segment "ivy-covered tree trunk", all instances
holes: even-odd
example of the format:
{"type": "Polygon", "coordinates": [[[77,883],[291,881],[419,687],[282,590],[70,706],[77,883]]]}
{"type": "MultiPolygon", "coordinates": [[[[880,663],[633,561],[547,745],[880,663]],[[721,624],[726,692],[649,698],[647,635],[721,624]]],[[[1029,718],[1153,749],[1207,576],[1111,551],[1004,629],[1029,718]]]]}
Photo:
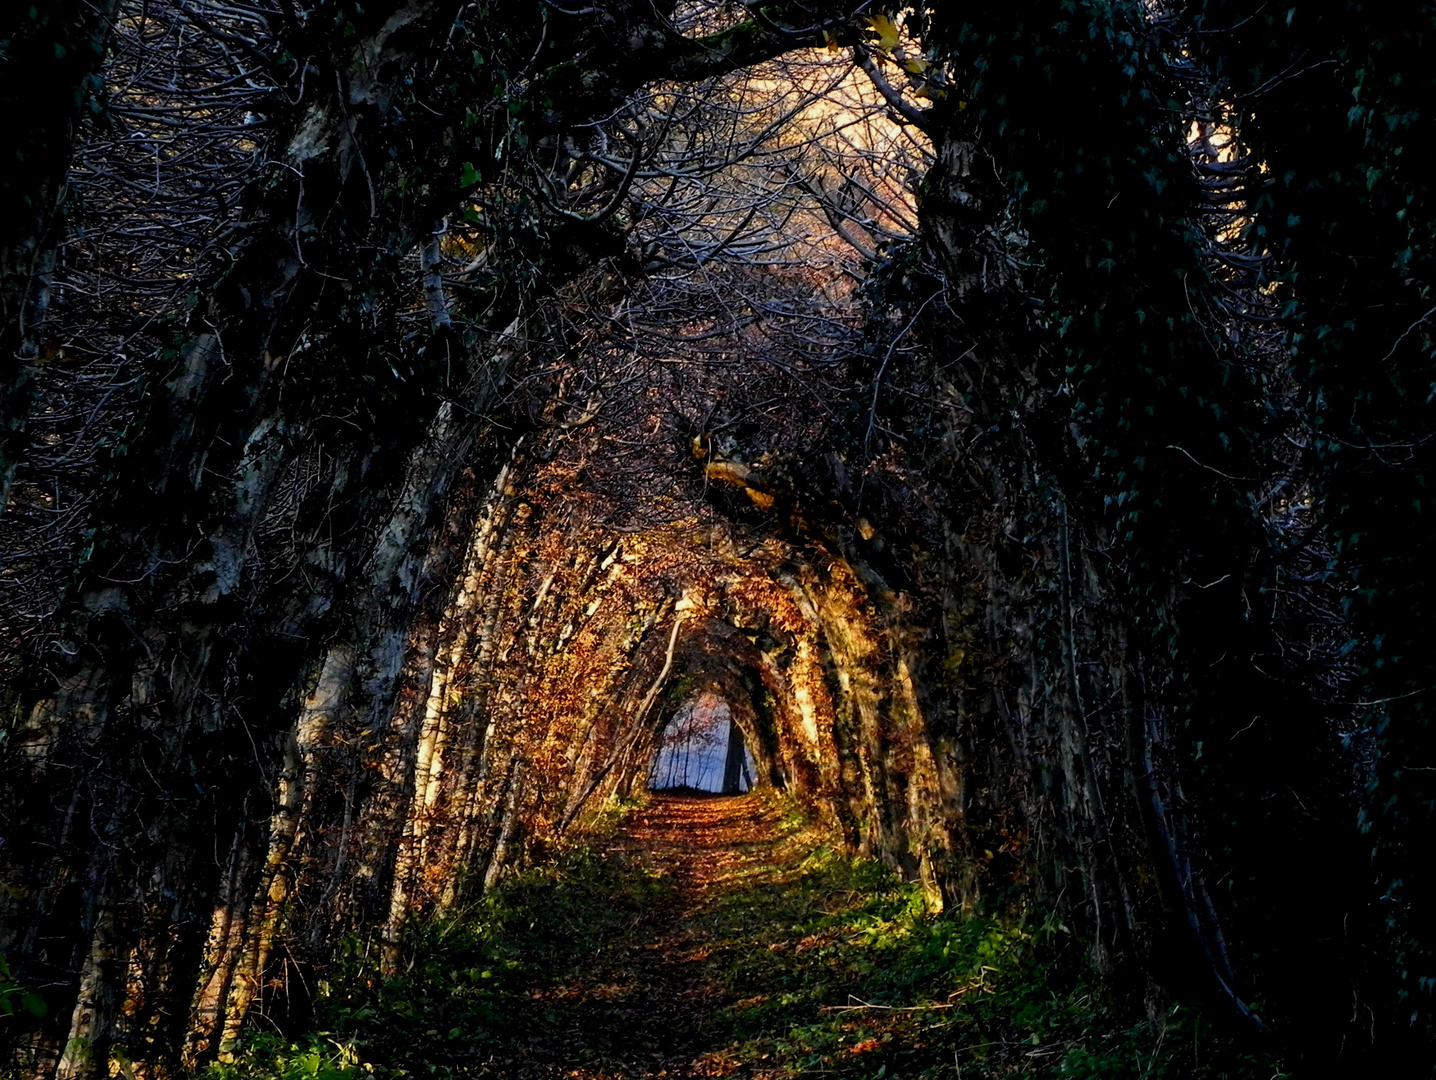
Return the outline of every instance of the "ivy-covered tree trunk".
{"type": "MultiPolygon", "coordinates": [[[[1029,4],[991,11],[931,4],[926,38],[956,65],[948,100],[931,114],[940,154],[923,202],[929,249],[942,272],[929,284],[917,259],[895,266],[885,291],[903,319],[930,320],[933,358],[892,428],[930,433],[918,455],[950,532],[948,630],[973,788],[968,820],[1045,838],[1056,873],[1043,876],[1086,932],[1180,992],[1196,992],[1249,1031],[1271,1024],[1318,1061],[1389,1038],[1335,1003],[1358,1001],[1394,1022],[1396,997],[1364,958],[1384,940],[1357,818],[1374,735],[1392,752],[1383,853],[1394,868],[1386,908],[1394,930],[1429,877],[1406,859],[1430,819],[1420,803],[1423,735],[1416,643],[1395,627],[1419,626],[1425,586],[1420,460],[1429,442],[1427,351],[1425,173],[1405,175],[1402,132],[1430,109],[1429,81],[1403,72],[1431,31],[1430,12],[1259,10],[1259,5],[1029,4]],[[1372,701],[1391,711],[1387,724],[1360,721],[1372,701]],[[1349,657],[1370,657],[1357,694],[1349,657]],[[1268,1010],[1259,1025],[1242,1002],[1260,997],[1268,1010]],[[1061,94],[1082,103],[1076,111],[1051,108],[1061,94]]],[[[1404,957],[1418,970],[1420,932],[1406,929],[1404,957]]],[[[1427,1014],[1414,983],[1406,988],[1418,1028],[1427,1014]]]]}
{"type": "MultiPolygon", "coordinates": [[[[1436,384],[1436,254],[1431,173],[1415,150],[1436,113],[1436,78],[1427,59],[1436,36],[1436,15],[1429,5],[1301,5],[1279,13],[1249,3],[1209,0],[1196,6],[1204,31],[1199,58],[1220,75],[1226,120],[1252,149],[1244,182],[1254,210],[1251,245],[1265,256],[1264,285],[1279,301],[1304,428],[1295,436],[1308,486],[1291,499],[1299,516],[1319,519],[1326,543],[1304,581],[1294,575],[1282,584],[1299,594],[1322,582],[1344,617],[1335,639],[1347,676],[1333,694],[1346,712],[1340,735],[1360,759],[1352,775],[1363,796],[1347,809],[1338,850],[1344,869],[1329,873],[1347,899],[1356,942],[1336,965],[1351,971],[1350,989],[1339,996],[1368,1018],[1365,1035],[1415,1059],[1429,1054],[1436,1037],[1436,937],[1430,930],[1436,882],[1428,852],[1436,826],[1436,730],[1428,691],[1436,679],[1428,628],[1436,611],[1431,478],[1436,467],[1432,386],[1436,384]]],[[[1336,802],[1316,781],[1311,759],[1303,798],[1336,802]]],[[[1319,977],[1294,955],[1290,981],[1298,986],[1319,977]]],[[[1330,965],[1339,935],[1324,933],[1323,965],[1330,965]]],[[[1300,813],[1293,825],[1303,837],[1313,832],[1313,817],[1300,813]]],[[[1272,733],[1290,755],[1291,728],[1272,733]]]]}
{"type": "Polygon", "coordinates": [[[949,732],[965,764],[965,816],[971,845],[990,862],[971,884],[996,896],[1025,880],[1061,907],[1100,969],[1141,973],[1205,997],[1217,1013],[1253,1033],[1265,1027],[1244,1002],[1253,983],[1230,963],[1195,807],[1183,794],[1193,776],[1185,734],[1220,695],[1224,729],[1238,700],[1255,706],[1253,656],[1214,649],[1199,693],[1186,688],[1209,641],[1261,640],[1249,619],[1250,562],[1266,544],[1248,491],[1281,476],[1249,407],[1262,388],[1236,329],[1217,344],[1196,305],[1211,312],[1217,269],[1183,111],[1198,108],[1201,80],[1182,68],[1180,23],[1141,4],[1078,5],[1067,12],[1036,2],[983,12],[932,4],[927,41],[952,59],[954,81],[947,98],[926,115],[938,158],[924,189],[925,247],[892,266],[880,294],[926,337],[929,367],[898,375],[923,388],[890,426],[927,434],[914,456],[946,535],[943,565],[948,660],[936,677],[955,700],[949,732]],[[1066,92],[1081,98],[1080,121],[1051,103],[1066,92]]]}

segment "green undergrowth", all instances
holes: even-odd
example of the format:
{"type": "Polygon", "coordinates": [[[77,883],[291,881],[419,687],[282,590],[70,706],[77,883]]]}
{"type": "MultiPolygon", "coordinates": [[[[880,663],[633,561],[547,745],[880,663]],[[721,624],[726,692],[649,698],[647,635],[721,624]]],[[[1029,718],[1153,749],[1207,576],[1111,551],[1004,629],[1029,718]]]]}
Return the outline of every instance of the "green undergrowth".
{"type": "Polygon", "coordinates": [[[1055,920],[1014,925],[990,919],[930,915],[917,886],[900,882],[874,861],[845,859],[823,849],[783,880],[724,896],[712,908],[712,933],[727,944],[715,959],[732,1001],[723,1012],[733,1039],[729,1060],[760,1065],[764,1076],[921,1077],[1001,1077],[1204,1078],[1272,1078],[1284,1075],[1274,1060],[1242,1053],[1216,1035],[1196,1010],[1174,1004],[1152,1016],[1125,1011],[1108,1000],[1076,957],[1079,950],[1055,920]]]}
{"type": "Polygon", "coordinates": [[[1196,1011],[1180,1005],[1135,1014],[1108,1001],[1078,959],[1081,950],[1055,919],[1017,924],[928,913],[917,886],[903,883],[879,865],[819,848],[759,874],[740,866],[727,886],[686,901],[666,883],[661,870],[621,853],[572,847],[511,878],[483,901],[449,919],[413,928],[406,965],[394,978],[381,979],[373,955],[356,945],[319,988],[314,1028],[306,1034],[254,1033],[231,1064],[213,1066],[208,1080],[346,1080],[350,1077],[688,1076],[901,1078],[1100,1077],[1109,1080],[1271,1078],[1283,1075],[1276,1062],[1248,1055],[1220,1039],[1196,1011]],[[661,931],[675,945],[658,959],[650,939],[661,931]],[[666,984],[657,963],[683,972],[666,984]],[[664,1060],[664,1044],[680,1049],[664,1060]]]}
{"type": "Polygon", "coordinates": [[[671,896],[671,888],[657,876],[619,859],[601,858],[587,846],[553,850],[543,862],[511,876],[484,898],[451,916],[410,926],[401,968],[388,978],[381,975],[377,948],[351,940],[328,977],[317,985],[313,1030],[298,1033],[267,1030],[261,1017],[229,1062],[210,1066],[205,1080],[338,1080],[375,1074],[397,1078],[502,1075],[491,1070],[530,1011],[525,993],[536,985],[562,980],[592,966],[611,950],[620,947],[638,912],[671,896]]]}

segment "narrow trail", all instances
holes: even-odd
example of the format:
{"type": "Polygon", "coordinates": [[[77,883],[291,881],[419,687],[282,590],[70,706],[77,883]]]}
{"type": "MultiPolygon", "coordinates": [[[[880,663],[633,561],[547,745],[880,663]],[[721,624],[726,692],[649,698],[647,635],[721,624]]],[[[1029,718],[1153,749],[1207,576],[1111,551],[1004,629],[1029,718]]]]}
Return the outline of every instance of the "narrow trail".
{"type": "Polygon", "coordinates": [[[526,1054],[513,1064],[511,1075],[595,1080],[749,1075],[715,1044],[714,1016],[733,1001],[715,977],[714,952],[719,945],[705,930],[702,917],[720,899],[738,889],[780,885],[784,867],[801,858],[801,843],[781,828],[777,809],[757,796],[715,797],[659,795],[627,817],[617,833],[600,844],[600,852],[620,854],[669,886],[663,898],[642,908],[626,933],[597,954],[582,975],[558,985],[532,989],[529,996],[545,1022],[531,1033],[526,1054]]]}
{"type": "Polygon", "coordinates": [[[1051,947],[1021,923],[931,911],[920,887],[872,860],[847,855],[831,831],[791,799],[770,792],[732,798],[657,796],[619,816],[609,807],[561,845],[539,851],[464,919],[437,924],[415,946],[412,969],[399,981],[344,990],[329,1017],[352,1022],[324,1035],[325,1043],[353,1056],[326,1070],[319,1050],[261,1072],[217,1074],[209,1080],[539,1080],[806,1080],[990,1080],[1132,1077],[1155,1080],[1261,1080],[1282,1070],[1221,1039],[1199,1015],[1174,1003],[1158,1015],[1098,998],[1079,955],[1062,961],[1066,927],[1042,925],[1051,947]]]}
{"type": "Polygon", "coordinates": [[[681,898],[694,907],[701,907],[715,892],[777,874],[780,848],[784,846],[776,809],[752,794],[732,797],[653,795],[649,804],[633,813],[615,840],[615,845],[652,863],[666,867],[681,898]]]}

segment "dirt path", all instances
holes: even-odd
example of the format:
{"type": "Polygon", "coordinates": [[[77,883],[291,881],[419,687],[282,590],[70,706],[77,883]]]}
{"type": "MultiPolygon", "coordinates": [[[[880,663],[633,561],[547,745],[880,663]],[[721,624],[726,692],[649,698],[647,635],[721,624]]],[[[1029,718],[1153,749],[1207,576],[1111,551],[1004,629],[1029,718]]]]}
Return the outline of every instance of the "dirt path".
{"type": "Polygon", "coordinates": [[[718,892],[749,884],[775,871],[783,839],[779,829],[777,811],[757,795],[731,797],[653,796],[649,804],[630,815],[614,845],[666,869],[679,894],[691,907],[701,907],[718,892]]]}
{"type": "MultiPolygon", "coordinates": [[[[554,875],[516,876],[505,940],[515,945],[514,980],[504,986],[493,1021],[480,1020],[481,1050],[444,1072],[448,1080],[693,1080],[700,1077],[748,1080],[992,1080],[1023,1077],[1182,1077],[1223,1080],[1283,1074],[1279,1065],[1224,1045],[1197,1016],[1175,1004],[1156,1016],[1099,1000],[1080,968],[1060,969],[1055,954],[1037,954],[1034,934],[992,919],[931,916],[917,883],[905,883],[874,861],[845,857],[829,832],[775,795],[731,798],[657,797],[623,817],[614,833],[555,854],[554,875]]],[[[414,1069],[397,1075],[408,1080],[425,1075],[414,1069]]]]}
{"type": "Polygon", "coordinates": [[[831,832],[790,801],[770,793],[732,798],[656,797],[618,819],[599,813],[583,834],[539,852],[462,918],[436,922],[415,942],[411,966],[392,982],[337,987],[325,1002],[330,1025],[305,1044],[256,1043],[254,1069],[215,1073],[211,1080],[691,1080],[701,1077],[741,1080],[1014,1080],[1019,1077],[1176,1077],[1223,1080],[1284,1074],[1279,1064],[1227,1044],[1198,1015],[1174,1003],[1158,1016],[1098,998],[1085,968],[1068,965],[1021,924],[931,913],[918,883],[903,881],[876,861],[847,856],[831,832]]]}
{"type": "Polygon", "coordinates": [[[621,938],[594,956],[582,975],[561,984],[532,990],[529,997],[541,1022],[528,1038],[528,1051],[510,1075],[595,1080],[735,1075],[715,1043],[713,1017],[729,1002],[709,962],[714,947],[697,916],[728,892],[776,878],[791,853],[773,805],[751,795],[727,798],[659,796],[629,816],[603,847],[645,867],[672,887],[665,898],[641,910],[621,938]]]}

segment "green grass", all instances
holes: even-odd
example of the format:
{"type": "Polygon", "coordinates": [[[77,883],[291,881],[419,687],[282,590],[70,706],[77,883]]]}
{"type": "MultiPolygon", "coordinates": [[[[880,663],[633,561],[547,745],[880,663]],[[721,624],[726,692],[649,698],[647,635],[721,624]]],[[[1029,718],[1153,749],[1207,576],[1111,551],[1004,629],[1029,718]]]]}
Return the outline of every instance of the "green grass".
{"type": "Polygon", "coordinates": [[[480,901],[448,917],[411,927],[401,971],[387,979],[380,976],[376,949],[351,939],[318,990],[314,1031],[286,1037],[260,1029],[247,1036],[232,1061],[208,1068],[209,1080],[334,1080],[376,1074],[398,1078],[488,1075],[487,1066],[506,1049],[516,1026],[534,1022],[523,992],[537,984],[556,982],[599,964],[606,953],[620,946],[638,913],[671,897],[671,889],[653,874],[619,859],[600,859],[587,847],[559,850],[540,865],[514,875],[480,901]]]}
{"type": "Polygon", "coordinates": [[[825,850],[814,853],[789,881],[731,893],[709,915],[713,935],[727,944],[716,958],[733,1001],[724,1014],[740,1061],[761,1064],[771,1075],[911,1078],[1012,1076],[1134,1078],[1271,1078],[1282,1074],[1276,1063],[1247,1056],[1216,1037],[1195,1011],[1175,1004],[1154,1017],[1131,1017],[1107,1000],[1073,956],[1063,929],[1050,921],[1037,928],[987,919],[929,915],[917,886],[902,883],[871,861],[847,860],[825,850]]]}
{"type": "MultiPolygon", "coordinates": [[[[355,944],[320,987],[315,1029],[301,1036],[254,1034],[233,1063],[211,1067],[211,1080],[346,1080],[351,1077],[477,1077],[538,1075],[542,1060],[572,1062],[575,1076],[659,1075],[661,1068],[639,1053],[675,1038],[687,1047],[663,1075],[899,1078],[1100,1077],[1104,1080],[1266,1080],[1283,1075],[1276,1061],[1249,1056],[1215,1035],[1196,1010],[1171,1004],[1153,1016],[1135,1014],[1108,999],[1080,960],[1081,951],[1055,920],[1020,924],[928,914],[919,891],[870,860],[849,859],[823,847],[770,868],[759,850],[696,910],[687,910],[658,870],[623,855],[570,848],[511,878],[481,902],[445,920],[413,928],[403,971],[382,980],[370,954],[355,944]],[[656,960],[650,942],[664,932],[674,952],[656,960]],[[675,1002],[680,990],[699,996],[697,1005],[675,1002]]],[[[804,843],[801,823],[783,821],[774,843],[804,843]]]]}

